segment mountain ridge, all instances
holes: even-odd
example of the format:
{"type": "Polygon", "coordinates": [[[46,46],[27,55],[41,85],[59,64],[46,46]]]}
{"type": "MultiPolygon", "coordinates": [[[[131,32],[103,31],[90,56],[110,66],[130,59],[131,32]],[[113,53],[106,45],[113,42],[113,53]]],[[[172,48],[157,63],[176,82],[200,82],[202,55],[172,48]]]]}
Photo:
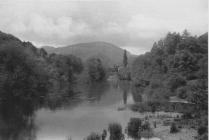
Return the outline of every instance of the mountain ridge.
{"type": "MultiPolygon", "coordinates": [[[[121,65],[123,57],[124,49],[121,48],[113,44],[106,42],[100,41],[96,41],[94,42],[90,42],[74,44],[56,48],[51,46],[43,46],[44,49],[49,53],[53,53],[65,55],[74,55],[79,57],[84,61],[92,57],[96,57],[101,59],[105,65],[112,67],[114,65],[121,65]]],[[[136,56],[127,51],[127,55],[129,59],[129,62],[132,63],[134,58],[136,56]]]]}

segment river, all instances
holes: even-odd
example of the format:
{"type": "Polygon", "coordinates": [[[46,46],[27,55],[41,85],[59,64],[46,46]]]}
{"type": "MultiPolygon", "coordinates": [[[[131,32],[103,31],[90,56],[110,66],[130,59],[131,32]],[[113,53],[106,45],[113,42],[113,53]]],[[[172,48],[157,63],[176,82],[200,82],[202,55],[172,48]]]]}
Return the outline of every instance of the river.
{"type": "Polygon", "coordinates": [[[86,137],[92,132],[96,132],[101,133],[105,129],[107,130],[109,123],[116,122],[121,124],[123,128],[123,133],[127,124],[131,117],[142,117],[143,115],[137,112],[134,112],[127,108],[128,105],[132,104],[138,100],[142,100],[140,96],[135,96],[132,91],[130,82],[124,82],[107,82],[96,84],[89,86],[81,86],[77,88],[80,91],[73,97],[69,99],[71,100],[66,99],[64,103],[60,104],[52,102],[51,107],[38,107],[34,113],[31,111],[30,106],[28,106],[24,103],[19,106],[15,105],[11,105],[10,103],[1,105],[3,110],[0,111],[6,114],[1,114],[0,138],[3,140],[46,140],[82,140],[86,137]],[[11,109],[5,109],[9,107],[11,109]]]}
{"type": "Polygon", "coordinates": [[[126,104],[132,104],[134,101],[131,93],[129,88],[130,84],[126,82],[122,83],[124,90],[118,85],[114,85],[111,83],[95,84],[87,89],[81,93],[80,98],[83,100],[78,104],[69,106],[65,106],[60,108],[55,111],[51,111],[48,109],[41,109],[37,111],[36,116],[35,122],[39,129],[37,132],[37,140],[64,140],[68,137],[72,138],[72,140],[81,140],[92,132],[96,132],[100,133],[103,129],[107,129],[109,123],[116,122],[120,123],[124,128],[127,124],[127,123],[131,117],[135,117],[139,116],[139,113],[133,112],[129,109],[125,109],[122,111],[118,111],[118,108],[125,108],[126,104]]]}

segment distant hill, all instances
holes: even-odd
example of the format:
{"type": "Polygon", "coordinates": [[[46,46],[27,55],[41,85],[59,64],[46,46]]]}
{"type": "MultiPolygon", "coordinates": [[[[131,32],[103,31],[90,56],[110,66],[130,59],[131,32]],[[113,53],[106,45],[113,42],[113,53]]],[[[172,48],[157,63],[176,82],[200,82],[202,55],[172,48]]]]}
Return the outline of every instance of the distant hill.
{"type": "MultiPolygon", "coordinates": [[[[65,47],[53,48],[55,47],[46,46],[42,47],[49,53],[53,53],[67,55],[71,54],[81,58],[84,62],[85,61],[89,58],[93,57],[97,57],[101,59],[104,65],[105,64],[107,66],[112,66],[115,64],[122,64],[124,50],[117,46],[109,43],[103,42],[90,42],[88,43],[83,43],[71,45],[65,47]]],[[[132,63],[136,56],[131,54],[130,52],[127,52],[128,59],[130,64],[132,63]]]]}

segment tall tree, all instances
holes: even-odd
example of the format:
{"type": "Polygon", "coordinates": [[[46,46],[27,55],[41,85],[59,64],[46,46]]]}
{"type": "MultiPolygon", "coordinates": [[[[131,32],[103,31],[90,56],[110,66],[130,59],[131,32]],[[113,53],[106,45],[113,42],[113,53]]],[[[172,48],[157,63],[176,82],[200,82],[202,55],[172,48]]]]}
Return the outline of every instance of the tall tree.
{"type": "Polygon", "coordinates": [[[182,34],[182,38],[185,39],[189,37],[190,35],[190,34],[187,29],[185,29],[182,34]]]}
{"type": "Polygon", "coordinates": [[[124,67],[127,67],[128,61],[127,55],[127,51],[125,50],[124,49],[123,62],[124,67]]]}

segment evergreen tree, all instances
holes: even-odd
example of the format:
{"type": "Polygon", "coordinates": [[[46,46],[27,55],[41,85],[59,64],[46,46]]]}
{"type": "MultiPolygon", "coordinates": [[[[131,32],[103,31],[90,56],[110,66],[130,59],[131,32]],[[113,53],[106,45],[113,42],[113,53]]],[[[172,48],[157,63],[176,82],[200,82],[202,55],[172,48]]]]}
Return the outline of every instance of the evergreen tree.
{"type": "Polygon", "coordinates": [[[123,62],[124,67],[127,67],[128,61],[127,55],[127,51],[125,50],[124,49],[123,62]]]}

